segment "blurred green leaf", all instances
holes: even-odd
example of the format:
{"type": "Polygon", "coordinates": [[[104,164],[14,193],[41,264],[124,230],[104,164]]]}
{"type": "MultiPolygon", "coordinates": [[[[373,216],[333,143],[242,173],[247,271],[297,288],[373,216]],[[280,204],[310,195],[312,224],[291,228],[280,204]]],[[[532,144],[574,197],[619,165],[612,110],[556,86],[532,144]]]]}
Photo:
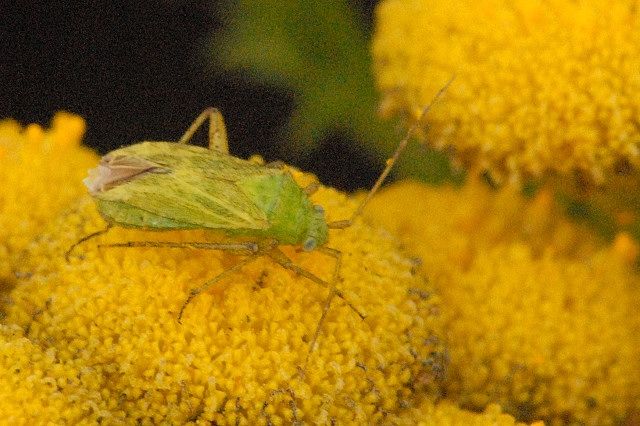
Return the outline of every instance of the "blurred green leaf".
{"type": "MultiPolygon", "coordinates": [[[[269,0],[239,1],[228,4],[226,28],[212,40],[217,59],[230,70],[241,69],[258,81],[281,86],[295,93],[295,110],[290,120],[289,133],[291,145],[287,147],[301,153],[308,153],[326,136],[337,131],[352,136],[378,157],[388,156],[402,136],[402,132],[396,132],[390,123],[382,121],[376,114],[378,95],[375,90],[369,51],[369,39],[358,15],[344,0],[329,2],[295,1],[275,2],[269,0]]],[[[399,166],[397,174],[415,176],[431,182],[438,182],[451,175],[447,160],[443,155],[422,149],[412,148],[413,156],[406,155],[399,166]]]]}

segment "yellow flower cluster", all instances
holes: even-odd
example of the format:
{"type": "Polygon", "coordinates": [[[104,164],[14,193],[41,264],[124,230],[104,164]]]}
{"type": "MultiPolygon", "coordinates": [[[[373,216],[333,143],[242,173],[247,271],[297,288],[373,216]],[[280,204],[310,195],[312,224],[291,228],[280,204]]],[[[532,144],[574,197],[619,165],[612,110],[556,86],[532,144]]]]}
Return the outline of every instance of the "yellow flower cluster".
{"type": "Polygon", "coordinates": [[[96,412],[95,419],[99,419],[100,413],[108,412],[106,406],[102,403],[99,372],[93,369],[83,367],[80,363],[72,361],[63,361],[58,358],[55,348],[39,344],[24,337],[24,329],[15,325],[0,325],[0,393],[2,412],[0,424],[7,425],[56,424],[69,424],[90,423],[90,418],[85,415],[89,412],[96,412]]]}
{"type": "Polygon", "coordinates": [[[36,124],[32,124],[23,129],[16,122],[9,120],[0,121],[0,215],[0,281],[12,282],[11,266],[26,246],[41,230],[45,223],[64,209],[72,199],[87,192],[81,182],[88,168],[95,163],[97,156],[88,149],[79,147],[85,128],[84,121],[78,116],[60,112],[53,118],[50,129],[46,131],[36,124]]]}
{"type": "MultiPolygon", "coordinates": [[[[0,330],[0,411],[8,424],[61,423],[77,424],[114,423],[171,424],[216,422],[220,424],[355,423],[433,424],[432,419],[468,419],[479,424],[514,424],[514,419],[494,407],[484,414],[467,413],[449,404],[435,406],[433,402],[446,368],[446,357],[438,331],[442,329],[438,300],[428,282],[415,273],[415,263],[400,253],[392,237],[359,221],[350,229],[331,231],[330,244],[344,253],[339,287],[348,299],[368,316],[363,320],[337,298],[328,313],[317,346],[303,369],[327,290],[264,259],[246,267],[195,299],[186,309],[181,325],[175,316],[190,290],[240,260],[229,254],[191,249],[99,248],[98,243],[129,241],[205,241],[213,237],[201,231],[158,233],[118,229],[79,248],[68,264],[62,254],[79,237],[105,226],[89,196],[77,196],[76,180],[96,158],[76,144],[73,116],[63,116],[51,130],[32,140],[15,126],[2,141],[6,148],[29,140],[34,145],[13,156],[12,171],[20,180],[3,171],[3,180],[20,183],[0,187],[0,197],[17,205],[3,205],[2,232],[15,231],[20,243],[5,246],[21,253],[11,257],[10,269],[19,277],[3,306],[6,316],[0,330]],[[32,212],[4,215],[27,202],[38,200],[32,212]]],[[[347,218],[357,203],[332,189],[321,188],[312,199],[326,208],[330,220],[347,218]]],[[[300,253],[293,249],[286,252],[298,264],[321,277],[331,277],[334,262],[321,253],[300,253]]],[[[303,186],[313,178],[292,171],[303,186]]]]}
{"type": "Polygon", "coordinates": [[[463,407],[478,409],[496,402],[519,420],[545,419],[552,423],[611,424],[622,422],[632,411],[640,407],[640,317],[636,314],[640,301],[640,280],[628,265],[637,257],[638,247],[625,235],[619,235],[612,247],[605,247],[586,231],[560,218],[550,195],[545,191],[528,200],[509,187],[494,193],[473,181],[462,188],[432,188],[409,182],[396,185],[378,196],[368,210],[369,219],[383,224],[402,240],[410,253],[419,257],[423,263],[421,273],[428,277],[440,295],[446,342],[451,358],[446,385],[447,395],[457,399],[463,407]]]}
{"type": "Polygon", "coordinates": [[[505,241],[519,242],[526,245],[537,255],[547,252],[561,256],[585,257],[593,253],[600,243],[585,227],[560,219],[563,210],[556,205],[552,192],[544,188],[532,199],[524,198],[519,188],[507,185],[499,191],[494,191],[481,181],[471,179],[461,188],[446,186],[434,189],[416,182],[407,181],[385,190],[384,195],[375,197],[367,211],[374,212],[375,220],[387,229],[394,230],[404,239],[409,237],[412,232],[418,230],[417,237],[410,242],[414,251],[430,254],[421,260],[426,269],[434,273],[442,269],[446,275],[451,268],[467,269],[479,253],[505,241]],[[390,205],[385,205],[385,201],[393,200],[390,205]]]}
{"type": "Polygon", "coordinates": [[[443,101],[430,113],[428,143],[451,152],[459,163],[475,171],[488,170],[496,180],[516,180],[530,176],[538,177],[544,173],[577,171],[601,183],[610,171],[621,165],[639,165],[640,128],[638,122],[640,115],[640,45],[636,36],[640,31],[640,0],[606,1],[465,0],[453,2],[442,0],[385,0],[378,5],[373,51],[377,83],[383,93],[382,110],[388,114],[403,112],[413,119],[447,80],[456,76],[443,101]]]}

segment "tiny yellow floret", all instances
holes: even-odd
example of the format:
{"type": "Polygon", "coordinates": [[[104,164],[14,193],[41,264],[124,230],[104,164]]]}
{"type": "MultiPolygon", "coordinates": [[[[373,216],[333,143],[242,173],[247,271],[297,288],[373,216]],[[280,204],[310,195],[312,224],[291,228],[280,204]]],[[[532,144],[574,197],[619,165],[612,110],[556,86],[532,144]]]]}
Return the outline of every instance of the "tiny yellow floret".
{"type": "Polygon", "coordinates": [[[610,173],[621,165],[639,166],[640,128],[637,123],[640,115],[640,42],[640,4],[639,0],[547,1],[464,0],[453,2],[442,0],[385,0],[378,5],[373,50],[376,79],[382,93],[381,110],[387,115],[402,113],[414,121],[443,83],[455,75],[455,79],[442,102],[430,112],[426,142],[437,148],[452,152],[455,160],[475,172],[489,171],[495,180],[519,180],[554,172],[567,173],[576,171],[598,183],[605,181],[610,173]]]}

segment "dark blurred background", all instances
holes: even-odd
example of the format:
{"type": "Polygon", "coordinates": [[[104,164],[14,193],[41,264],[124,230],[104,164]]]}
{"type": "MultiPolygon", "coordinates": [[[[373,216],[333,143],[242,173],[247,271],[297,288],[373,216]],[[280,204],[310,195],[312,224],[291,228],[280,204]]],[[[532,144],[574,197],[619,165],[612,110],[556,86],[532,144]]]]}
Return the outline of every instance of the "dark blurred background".
{"type": "MultiPolygon", "coordinates": [[[[403,134],[375,117],[377,97],[370,72],[369,47],[375,4],[374,0],[348,0],[332,2],[206,1],[164,1],[154,2],[16,2],[2,7],[0,31],[0,117],[12,117],[24,124],[34,122],[46,125],[58,109],[83,115],[89,127],[84,142],[103,154],[113,148],[143,140],[176,140],[191,122],[206,106],[218,106],[225,116],[232,154],[245,158],[257,152],[268,160],[280,159],[317,174],[323,182],[346,190],[369,187],[381,169],[385,155],[403,134]],[[391,140],[377,149],[377,139],[391,140]]],[[[204,132],[196,143],[205,144],[204,132]]]]}

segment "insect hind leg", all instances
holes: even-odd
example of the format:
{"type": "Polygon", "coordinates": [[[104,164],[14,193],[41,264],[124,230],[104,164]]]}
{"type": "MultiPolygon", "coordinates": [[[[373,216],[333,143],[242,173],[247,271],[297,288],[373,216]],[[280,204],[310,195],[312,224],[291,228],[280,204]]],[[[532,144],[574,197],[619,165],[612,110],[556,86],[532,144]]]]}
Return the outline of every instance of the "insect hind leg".
{"type": "Polygon", "coordinates": [[[69,262],[72,251],[78,246],[83,243],[87,241],[102,235],[108,232],[112,228],[113,224],[108,224],[104,229],[94,232],[85,236],[81,238],[73,244],[68,248],[64,255],[66,261],[69,262]]]}
{"type": "Polygon", "coordinates": [[[207,281],[199,287],[191,289],[188,296],[181,306],[177,320],[181,324],[183,314],[187,306],[193,299],[216,283],[242,268],[260,257],[259,248],[257,244],[252,242],[240,243],[218,243],[196,242],[145,241],[130,241],[126,242],[101,245],[100,247],[121,248],[149,247],[158,248],[188,248],[204,250],[216,250],[230,252],[239,255],[249,256],[232,267],[222,272],[213,278],[207,281]]]}
{"type": "Polygon", "coordinates": [[[179,141],[180,144],[187,144],[200,127],[209,119],[209,149],[215,150],[225,154],[229,153],[227,136],[225,123],[222,115],[218,109],[211,107],[209,107],[202,112],[194,121],[186,131],[179,141]]]}
{"type": "MultiPolygon", "coordinates": [[[[326,254],[335,258],[335,263],[330,292],[323,303],[322,313],[315,330],[305,362],[305,367],[307,364],[311,353],[315,347],[321,331],[322,326],[328,313],[333,299],[337,294],[338,290],[336,287],[336,283],[338,278],[338,274],[341,267],[342,259],[342,252],[328,247],[322,247],[321,250],[326,254]]],[[[362,319],[365,318],[358,312],[362,319]]]]}

